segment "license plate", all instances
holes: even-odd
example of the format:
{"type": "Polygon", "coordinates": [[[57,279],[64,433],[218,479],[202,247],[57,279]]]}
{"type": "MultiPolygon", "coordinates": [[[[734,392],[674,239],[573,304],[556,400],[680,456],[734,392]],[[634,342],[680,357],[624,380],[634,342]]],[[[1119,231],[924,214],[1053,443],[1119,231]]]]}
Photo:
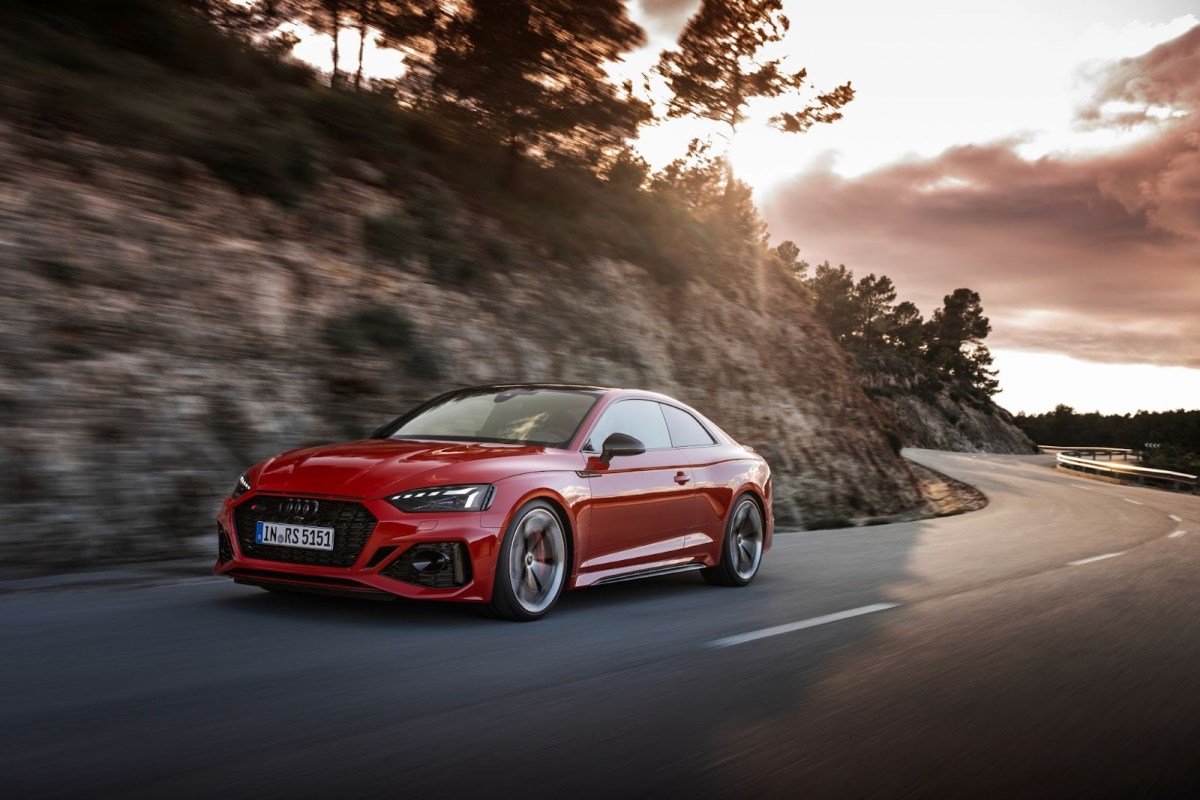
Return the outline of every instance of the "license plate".
{"type": "Polygon", "coordinates": [[[334,528],[316,527],[258,521],[256,525],[255,542],[259,544],[329,551],[333,550],[334,528]]]}

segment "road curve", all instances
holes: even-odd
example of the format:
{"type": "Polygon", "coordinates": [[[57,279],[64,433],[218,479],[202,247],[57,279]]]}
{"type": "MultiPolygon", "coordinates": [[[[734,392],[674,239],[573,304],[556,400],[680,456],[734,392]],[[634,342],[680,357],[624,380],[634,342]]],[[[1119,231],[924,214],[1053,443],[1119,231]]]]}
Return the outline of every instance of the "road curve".
{"type": "Polygon", "coordinates": [[[215,579],[135,587],[9,593],[0,599],[0,788],[8,797],[377,796],[498,797],[701,797],[1200,796],[1200,497],[1098,483],[1053,470],[1053,458],[912,452],[909,457],[978,486],[991,499],[986,509],[959,517],[845,530],[780,534],[756,583],[745,589],[711,588],[690,574],[569,593],[551,617],[530,626],[486,621],[467,607],[280,597],[215,579]]]}

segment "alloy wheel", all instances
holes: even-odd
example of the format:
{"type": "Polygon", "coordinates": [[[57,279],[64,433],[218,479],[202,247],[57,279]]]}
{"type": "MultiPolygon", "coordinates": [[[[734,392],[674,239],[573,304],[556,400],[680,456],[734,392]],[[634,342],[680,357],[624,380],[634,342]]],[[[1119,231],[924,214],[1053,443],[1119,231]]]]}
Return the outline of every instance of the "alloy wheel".
{"type": "Polygon", "coordinates": [[[545,508],[533,508],[521,519],[516,529],[509,552],[508,569],[510,584],[516,600],[525,611],[531,614],[537,614],[545,610],[557,597],[566,570],[566,545],[562,527],[556,516],[545,508]]]}
{"type": "Polygon", "coordinates": [[[729,541],[729,551],[730,565],[738,577],[747,582],[756,574],[762,556],[764,540],[764,528],[762,516],[755,502],[747,498],[740,503],[736,510],[729,541]]]}

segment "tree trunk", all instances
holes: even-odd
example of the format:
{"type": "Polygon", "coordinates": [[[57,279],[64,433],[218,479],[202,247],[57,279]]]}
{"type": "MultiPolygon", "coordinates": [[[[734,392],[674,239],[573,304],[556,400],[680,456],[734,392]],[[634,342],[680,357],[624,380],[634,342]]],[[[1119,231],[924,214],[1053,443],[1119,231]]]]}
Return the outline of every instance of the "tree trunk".
{"type": "Polygon", "coordinates": [[[360,0],[358,9],[359,33],[358,60],[354,83],[355,90],[360,90],[363,74],[363,68],[365,45],[367,35],[368,21],[371,16],[371,3],[367,0],[360,0]]]}
{"type": "Polygon", "coordinates": [[[726,182],[723,201],[727,213],[731,212],[734,204],[734,183],[735,179],[732,164],[732,156],[740,110],[745,101],[742,92],[742,76],[739,65],[740,51],[735,51],[733,55],[733,74],[731,82],[731,94],[729,98],[729,117],[727,121],[729,128],[729,139],[725,162],[726,182]]]}
{"type": "Polygon", "coordinates": [[[733,144],[736,136],[736,122],[729,121],[729,146],[726,151],[724,167],[725,175],[725,184],[723,198],[723,203],[727,214],[731,212],[735,203],[735,183],[736,179],[733,168],[732,161],[733,144]]]}
{"type": "Polygon", "coordinates": [[[734,188],[735,178],[732,165],[731,156],[731,151],[726,155],[724,168],[725,170],[725,187],[723,200],[727,210],[731,209],[734,203],[734,188]]]}
{"type": "Polygon", "coordinates": [[[340,60],[339,37],[341,24],[340,15],[340,7],[335,7],[331,10],[332,36],[333,34],[332,57],[333,63],[330,84],[331,88],[336,86],[338,82],[340,60]]]}

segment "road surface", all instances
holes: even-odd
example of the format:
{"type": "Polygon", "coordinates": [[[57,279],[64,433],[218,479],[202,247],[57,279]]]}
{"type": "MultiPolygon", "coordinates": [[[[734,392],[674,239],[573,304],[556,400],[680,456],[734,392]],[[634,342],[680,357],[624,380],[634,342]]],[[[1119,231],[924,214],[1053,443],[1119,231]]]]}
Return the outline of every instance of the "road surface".
{"type": "Polygon", "coordinates": [[[1200,797],[1200,497],[1102,484],[1052,470],[1052,458],[913,452],[911,458],[977,485],[992,500],[984,511],[932,521],[779,535],[757,581],[745,590],[709,587],[692,574],[572,592],[544,622],[523,625],[486,620],[465,607],[277,596],[217,579],[197,578],[154,585],[11,592],[0,598],[0,791],[6,797],[804,797],[1200,797]]]}

